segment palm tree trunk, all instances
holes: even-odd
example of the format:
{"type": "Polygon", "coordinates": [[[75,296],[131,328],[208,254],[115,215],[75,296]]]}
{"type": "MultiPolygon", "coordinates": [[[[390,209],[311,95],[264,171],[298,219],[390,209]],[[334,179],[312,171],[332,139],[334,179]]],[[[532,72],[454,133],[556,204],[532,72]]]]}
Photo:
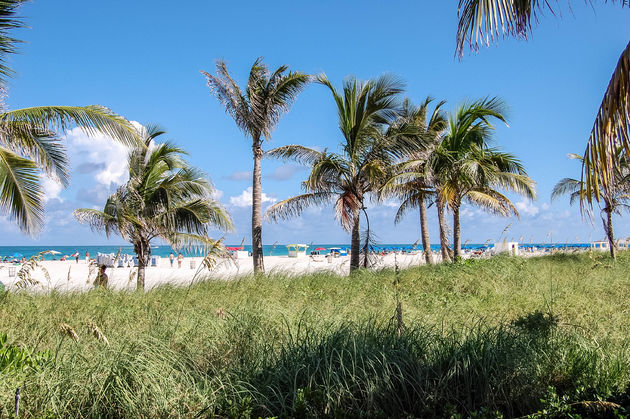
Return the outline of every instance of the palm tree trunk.
{"type": "Polygon", "coordinates": [[[419,210],[420,214],[420,223],[422,243],[424,251],[425,258],[426,264],[433,264],[433,259],[431,251],[430,242],[427,219],[426,208],[426,202],[424,196],[420,202],[420,206],[419,210]]]}
{"type": "Polygon", "coordinates": [[[440,235],[441,253],[443,262],[450,262],[451,260],[450,253],[448,245],[448,237],[446,229],[446,224],[444,211],[445,209],[445,205],[443,201],[438,197],[436,204],[438,216],[440,235]]]}
{"type": "Polygon", "coordinates": [[[606,230],[607,237],[609,242],[610,252],[611,258],[616,261],[616,250],[617,252],[616,245],[614,239],[614,234],[612,220],[612,211],[606,210],[607,215],[606,230]]]}
{"type": "Polygon", "coordinates": [[[133,244],[138,258],[137,286],[136,290],[144,290],[145,286],[145,269],[147,265],[149,265],[150,256],[151,252],[150,243],[141,240],[133,244]]]}
{"type": "Polygon", "coordinates": [[[459,205],[455,205],[453,209],[453,227],[454,249],[454,260],[457,261],[461,258],[461,235],[460,218],[459,209],[460,211],[459,205]]]}
{"type": "Polygon", "coordinates": [[[352,271],[359,268],[360,262],[360,212],[357,208],[353,215],[353,224],[351,236],[351,248],[350,267],[350,271],[352,271]]]}
{"type": "Polygon", "coordinates": [[[254,274],[264,274],[263,250],[262,245],[262,225],[261,202],[262,187],[261,184],[261,161],[263,153],[259,139],[255,139],[253,147],[254,163],[252,190],[252,249],[254,270],[254,274]]]}

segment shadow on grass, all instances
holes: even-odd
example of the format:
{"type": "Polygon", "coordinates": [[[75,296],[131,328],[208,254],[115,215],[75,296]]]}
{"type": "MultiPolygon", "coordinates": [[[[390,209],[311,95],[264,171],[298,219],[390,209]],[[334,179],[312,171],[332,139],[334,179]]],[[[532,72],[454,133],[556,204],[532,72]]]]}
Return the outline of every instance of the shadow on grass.
{"type": "Polygon", "coordinates": [[[400,337],[389,327],[370,322],[363,325],[346,324],[324,332],[317,332],[304,327],[299,334],[286,339],[278,349],[268,349],[263,359],[249,352],[247,357],[259,359],[255,368],[242,364],[243,369],[233,371],[236,384],[226,388],[212,412],[220,415],[249,414],[260,416],[316,417],[320,416],[373,417],[447,417],[453,415],[471,415],[494,416],[500,414],[510,417],[531,414],[545,408],[567,408],[571,402],[596,399],[620,391],[619,385],[627,371],[618,367],[622,360],[604,354],[578,337],[559,330],[556,318],[537,312],[526,315],[507,326],[491,328],[481,326],[463,331],[439,332],[418,327],[408,328],[400,337]]]}

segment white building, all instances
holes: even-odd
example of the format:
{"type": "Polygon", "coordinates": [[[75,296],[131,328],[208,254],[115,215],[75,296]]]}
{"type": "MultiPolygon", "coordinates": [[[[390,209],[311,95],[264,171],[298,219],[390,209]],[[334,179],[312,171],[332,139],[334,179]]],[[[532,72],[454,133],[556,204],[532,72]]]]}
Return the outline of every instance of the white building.
{"type": "Polygon", "coordinates": [[[310,245],[302,244],[290,244],[286,245],[288,249],[288,256],[297,258],[298,257],[303,257],[307,255],[307,250],[309,246],[310,245]]]}
{"type": "Polygon", "coordinates": [[[518,242],[500,242],[494,244],[493,251],[494,254],[505,253],[509,253],[513,256],[515,256],[519,255],[519,249],[518,242]]]}

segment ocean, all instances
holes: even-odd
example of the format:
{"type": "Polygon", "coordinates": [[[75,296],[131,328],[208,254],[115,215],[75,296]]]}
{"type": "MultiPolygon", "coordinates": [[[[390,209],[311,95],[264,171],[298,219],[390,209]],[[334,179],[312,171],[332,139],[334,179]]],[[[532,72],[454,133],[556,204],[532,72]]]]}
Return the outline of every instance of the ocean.
{"type": "MultiPolygon", "coordinates": [[[[124,254],[134,254],[133,246],[129,245],[123,246],[91,246],[0,246],[0,258],[9,257],[17,254],[27,258],[29,258],[41,252],[49,250],[53,250],[60,253],[53,255],[48,254],[43,257],[47,260],[59,259],[63,255],[69,255],[79,252],[80,258],[84,259],[86,250],[90,255],[90,257],[94,257],[99,253],[117,253],[119,249],[124,254]]],[[[276,245],[263,245],[263,254],[266,256],[288,256],[287,246],[281,243],[276,245]]],[[[574,247],[589,247],[589,244],[581,243],[570,243],[568,244],[521,244],[522,247],[551,247],[555,248],[574,247]]],[[[380,244],[375,248],[385,250],[412,250],[412,244],[380,244]]],[[[159,245],[152,248],[151,254],[158,256],[166,257],[172,252],[177,253],[167,245],[159,245]]],[[[344,249],[350,249],[350,244],[309,244],[309,251],[319,248],[327,248],[336,247],[344,249]]],[[[467,244],[462,246],[465,249],[478,249],[486,247],[482,244],[467,244]]],[[[184,256],[200,256],[200,253],[188,252],[182,252],[184,256]]],[[[431,248],[436,251],[440,248],[439,244],[432,244],[431,248]]],[[[244,245],[244,250],[251,251],[251,245],[244,245]]],[[[422,246],[418,245],[415,249],[422,250],[422,246]]],[[[227,246],[239,246],[233,244],[227,246]]]]}

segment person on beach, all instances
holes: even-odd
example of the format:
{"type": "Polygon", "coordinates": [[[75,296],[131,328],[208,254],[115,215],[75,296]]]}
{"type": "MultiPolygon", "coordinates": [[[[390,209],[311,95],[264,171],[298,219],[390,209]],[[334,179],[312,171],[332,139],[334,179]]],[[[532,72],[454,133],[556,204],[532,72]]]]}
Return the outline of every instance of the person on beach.
{"type": "Polygon", "coordinates": [[[175,258],[173,253],[171,252],[169,256],[170,263],[171,269],[173,266],[174,260],[175,258]]]}
{"type": "Polygon", "coordinates": [[[180,252],[177,258],[178,262],[178,268],[181,268],[183,260],[184,259],[182,254],[180,252]]]}
{"type": "Polygon", "coordinates": [[[90,255],[88,251],[86,251],[85,254],[86,263],[90,264],[89,263],[90,259],[90,255]]]}
{"type": "Polygon", "coordinates": [[[77,265],[79,262],[79,253],[77,250],[75,253],[75,258],[77,265]]]}
{"type": "Polygon", "coordinates": [[[99,266],[99,270],[96,278],[94,282],[95,289],[101,287],[107,289],[108,283],[108,277],[106,273],[105,274],[106,267],[107,266],[103,264],[99,266]]]}

